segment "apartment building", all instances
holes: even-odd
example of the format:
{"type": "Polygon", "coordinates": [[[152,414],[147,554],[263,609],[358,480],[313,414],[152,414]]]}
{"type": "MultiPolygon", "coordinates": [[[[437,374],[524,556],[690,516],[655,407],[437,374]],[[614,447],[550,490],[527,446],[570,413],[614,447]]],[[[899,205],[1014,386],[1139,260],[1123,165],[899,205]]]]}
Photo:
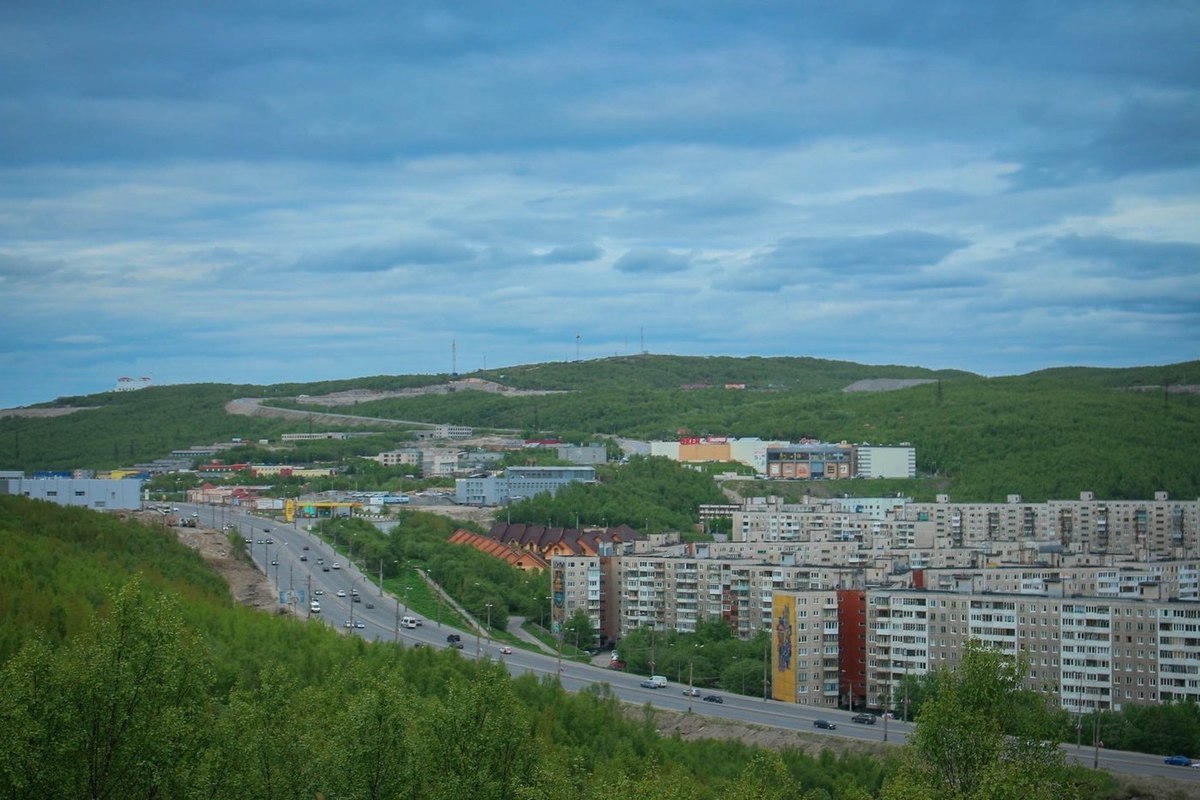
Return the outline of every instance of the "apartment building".
{"type": "Polygon", "coordinates": [[[422,451],[418,448],[402,448],[394,450],[381,452],[371,459],[386,467],[411,466],[420,466],[422,462],[422,451]]]}
{"type": "Polygon", "coordinates": [[[1153,500],[1117,501],[1097,500],[1092,492],[1083,492],[1076,501],[1059,500],[1042,503],[1027,503],[1018,495],[1010,495],[1005,503],[951,503],[948,496],[940,495],[935,503],[907,503],[902,510],[905,519],[925,519],[933,524],[937,541],[951,547],[984,547],[997,542],[1051,542],[1059,544],[1066,553],[1126,554],[1136,559],[1189,557],[1200,554],[1200,500],[1179,501],[1170,499],[1166,492],[1157,492],[1153,500]]]}
{"type": "MultiPolygon", "coordinates": [[[[562,624],[581,610],[586,613],[593,628],[600,632],[602,640],[611,640],[611,621],[605,620],[602,599],[606,582],[604,578],[608,559],[597,556],[570,555],[551,558],[551,587],[552,631],[558,631],[562,624]]],[[[583,647],[590,646],[591,642],[581,643],[583,647]]]]}

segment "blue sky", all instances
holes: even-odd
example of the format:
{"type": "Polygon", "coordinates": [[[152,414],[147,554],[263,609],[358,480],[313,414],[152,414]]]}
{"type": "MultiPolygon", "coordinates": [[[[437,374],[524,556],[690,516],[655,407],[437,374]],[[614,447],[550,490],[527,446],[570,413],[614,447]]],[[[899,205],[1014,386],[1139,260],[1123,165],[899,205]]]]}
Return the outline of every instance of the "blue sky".
{"type": "Polygon", "coordinates": [[[119,376],[152,375],[157,383],[303,381],[385,374],[449,372],[454,341],[458,371],[635,352],[710,355],[795,355],[1009,374],[1062,365],[1121,366],[1169,363],[1200,358],[1200,6],[1189,2],[1034,2],[444,3],[370,2],[37,3],[13,0],[0,13],[0,408],[109,389],[119,376]]]}

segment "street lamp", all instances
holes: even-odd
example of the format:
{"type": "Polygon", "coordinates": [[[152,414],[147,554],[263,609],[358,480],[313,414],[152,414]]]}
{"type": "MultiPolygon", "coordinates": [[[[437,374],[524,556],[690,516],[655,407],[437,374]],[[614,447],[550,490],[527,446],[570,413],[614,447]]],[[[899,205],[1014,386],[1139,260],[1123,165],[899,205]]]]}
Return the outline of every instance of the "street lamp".
{"type": "Polygon", "coordinates": [[[491,622],[491,610],[494,604],[490,603],[486,603],[487,615],[487,619],[488,641],[490,647],[492,639],[491,622]]]}

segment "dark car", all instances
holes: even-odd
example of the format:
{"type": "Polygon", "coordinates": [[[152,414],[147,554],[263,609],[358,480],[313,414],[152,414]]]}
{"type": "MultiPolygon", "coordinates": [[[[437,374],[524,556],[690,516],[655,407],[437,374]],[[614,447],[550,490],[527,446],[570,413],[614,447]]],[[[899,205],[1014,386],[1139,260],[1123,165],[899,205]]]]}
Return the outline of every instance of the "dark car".
{"type": "Polygon", "coordinates": [[[1164,763],[1168,765],[1181,766],[1191,766],[1191,760],[1189,757],[1181,755],[1174,755],[1164,759],[1164,763]]]}
{"type": "Polygon", "coordinates": [[[876,718],[874,715],[867,713],[860,713],[854,715],[850,720],[855,723],[872,725],[876,723],[876,718]]]}
{"type": "Polygon", "coordinates": [[[831,721],[824,719],[818,719],[813,722],[814,727],[829,730],[836,730],[836,724],[831,721]]]}
{"type": "Polygon", "coordinates": [[[703,697],[703,701],[712,703],[723,704],[723,698],[717,695],[708,695],[703,697]]]}
{"type": "Polygon", "coordinates": [[[461,636],[458,634],[452,634],[447,634],[446,641],[449,643],[457,642],[461,641],[461,636]]]}
{"type": "Polygon", "coordinates": [[[464,649],[464,645],[459,641],[453,641],[448,643],[448,646],[453,649],[457,649],[461,650],[464,649]]]}
{"type": "Polygon", "coordinates": [[[309,560],[308,559],[307,555],[302,554],[300,557],[300,561],[302,562],[306,562],[309,560]]]}

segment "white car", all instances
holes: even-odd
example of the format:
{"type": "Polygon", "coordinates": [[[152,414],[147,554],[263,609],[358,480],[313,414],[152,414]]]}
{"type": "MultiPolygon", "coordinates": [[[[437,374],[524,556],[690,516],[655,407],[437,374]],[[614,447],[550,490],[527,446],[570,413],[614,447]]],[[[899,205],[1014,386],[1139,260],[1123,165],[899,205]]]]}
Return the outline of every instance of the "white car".
{"type": "Polygon", "coordinates": [[[501,654],[510,655],[513,651],[511,646],[504,645],[506,646],[502,646],[500,650],[501,654]]]}
{"type": "Polygon", "coordinates": [[[342,597],[342,598],[346,597],[346,593],[344,589],[339,589],[335,592],[337,597],[342,597]]]}
{"type": "Polygon", "coordinates": [[[337,562],[333,562],[331,565],[332,569],[340,569],[340,564],[337,562]]]}

